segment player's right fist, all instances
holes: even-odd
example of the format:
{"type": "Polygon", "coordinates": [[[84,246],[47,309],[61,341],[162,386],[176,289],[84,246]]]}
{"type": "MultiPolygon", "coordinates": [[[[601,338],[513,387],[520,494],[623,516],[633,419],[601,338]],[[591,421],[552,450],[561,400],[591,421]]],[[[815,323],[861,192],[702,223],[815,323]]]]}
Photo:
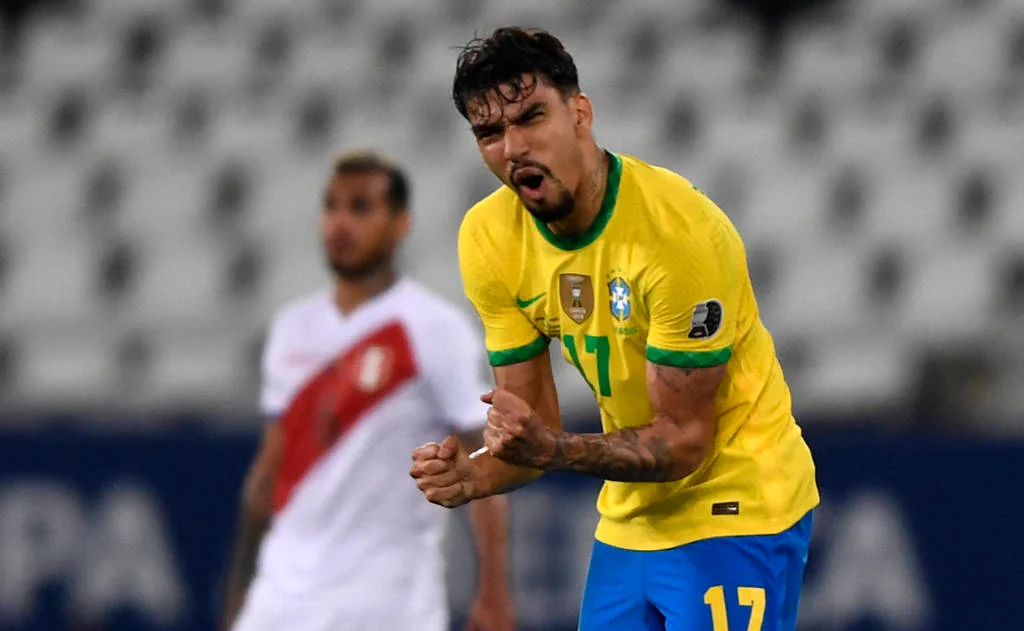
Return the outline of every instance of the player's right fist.
{"type": "Polygon", "coordinates": [[[410,472],[411,477],[416,480],[418,488],[422,491],[428,501],[449,508],[453,508],[469,502],[474,496],[473,471],[466,452],[455,436],[449,436],[441,444],[429,443],[414,450],[412,456],[413,462],[410,472]]]}

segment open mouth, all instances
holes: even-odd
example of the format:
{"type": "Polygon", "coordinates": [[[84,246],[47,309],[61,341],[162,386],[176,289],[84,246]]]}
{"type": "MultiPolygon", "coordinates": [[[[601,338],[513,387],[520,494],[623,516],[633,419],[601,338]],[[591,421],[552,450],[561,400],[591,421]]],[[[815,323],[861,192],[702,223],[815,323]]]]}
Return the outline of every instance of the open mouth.
{"type": "Polygon", "coordinates": [[[529,175],[519,178],[519,184],[521,187],[533,190],[539,189],[543,181],[543,176],[538,174],[539,175],[529,175]]]}
{"type": "Polygon", "coordinates": [[[543,196],[542,188],[544,183],[545,177],[544,173],[539,168],[533,167],[523,167],[515,172],[513,176],[513,184],[523,193],[532,198],[539,198],[543,196]]]}

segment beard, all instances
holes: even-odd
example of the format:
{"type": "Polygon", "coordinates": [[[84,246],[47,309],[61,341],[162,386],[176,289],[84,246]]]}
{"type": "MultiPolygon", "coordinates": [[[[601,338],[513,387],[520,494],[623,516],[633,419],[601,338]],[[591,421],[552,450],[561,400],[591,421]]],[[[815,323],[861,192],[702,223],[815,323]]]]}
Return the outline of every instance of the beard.
{"type": "Polygon", "coordinates": [[[523,199],[524,204],[528,212],[539,221],[543,223],[550,223],[562,220],[569,216],[572,212],[575,206],[575,201],[574,197],[565,187],[558,183],[559,188],[556,199],[550,203],[545,200],[537,201],[530,199],[523,199]]]}
{"type": "Polygon", "coordinates": [[[574,208],[575,204],[575,198],[569,189],[544,165],[536,162],[529,161],[522,164],[517,168],[530,167],[539,171],[543,174],[544,179],[555,191],[555,198],[551,203],[545,199],[537,200],[520,194],[519,186],[515,182],[515,169],[510,178],[510,186],[517,194],[527,210],[534,218],[543,223],[549,223],[559,221],[569,216],[574,208]]]}

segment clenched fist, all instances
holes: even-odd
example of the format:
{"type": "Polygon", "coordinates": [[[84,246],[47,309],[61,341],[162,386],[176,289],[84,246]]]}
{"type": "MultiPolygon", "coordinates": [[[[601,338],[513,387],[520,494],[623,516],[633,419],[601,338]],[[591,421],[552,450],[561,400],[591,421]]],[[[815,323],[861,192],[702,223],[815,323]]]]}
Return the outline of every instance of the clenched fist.
{"type": "Polygon", "coordinates": [[[557,434],[543,422],[534,410],[520,397],[502,388],[498,388],[483,396],[481,400],[492,405],[487,415],[488,421],[483,433],[484,443],[491,455],[511,464],[543,469],[550,466],[557,452],[557,434]]]}
{"type": "Polygon", "coordinates": [[[418,487],[429,501],[452,509],[468,502],[474,497],[475,486],[468,456],[461,444],[454,436],[449,436],[441,444],[429,443],[414,450],[412,455],[413,461],[410,474],[417,482],[418,487]]]}

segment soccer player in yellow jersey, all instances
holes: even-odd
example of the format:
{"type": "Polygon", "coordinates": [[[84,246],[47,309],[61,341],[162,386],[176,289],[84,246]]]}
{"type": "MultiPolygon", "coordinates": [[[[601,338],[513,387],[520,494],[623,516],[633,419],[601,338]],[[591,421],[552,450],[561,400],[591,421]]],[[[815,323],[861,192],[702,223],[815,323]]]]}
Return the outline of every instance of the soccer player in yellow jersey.
{"type": "Polygon", "coordinates": [[[600,517],[580,614],[580,630],[774,631],[794,629],[811,527],[811,510],[819,503],[811,454],[792,415],[790,395],[770,335],[760,319],[740,237],[723,211],[678,174],[599,147],[592,133],[593,105],[579,88],[575,62],[556,37],[543,31],[503,28],[468,44],[458,58],[453,94],[458,111],[469,121],[484,162],[504,185],[467,212],[459,233],[459,260],[466,293],[482,320],[497,388],[483,397],[491,406],[483,439],[488,453],[470,459],[469,447],[453,438],[415,450],[411,473],[428,500],[449,507],[515,488],[553,469],[606,479],[598,500],[600,517]],[[551,337],[560,337],[564,356],[591,386],[601,410],[604,433],[580,434],[563,432],[547,348],[551,337]]]}

